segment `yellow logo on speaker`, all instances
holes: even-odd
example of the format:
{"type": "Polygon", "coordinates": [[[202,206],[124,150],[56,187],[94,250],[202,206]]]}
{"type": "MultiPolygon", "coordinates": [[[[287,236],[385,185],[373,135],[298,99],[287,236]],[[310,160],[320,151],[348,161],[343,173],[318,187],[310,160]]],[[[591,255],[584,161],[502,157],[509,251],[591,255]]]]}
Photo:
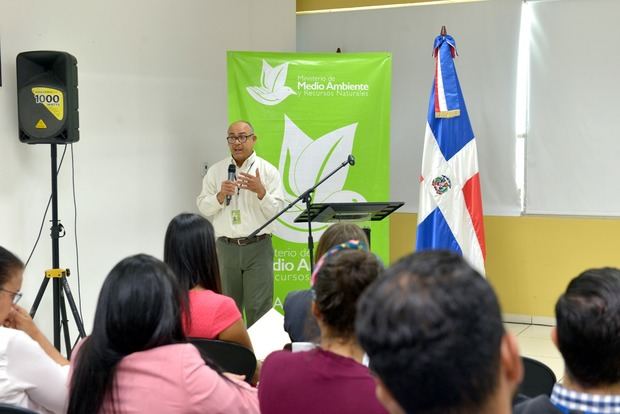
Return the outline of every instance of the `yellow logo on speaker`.
{"type": "Polygon", "coordinates": [[[47,125],[45,123],[42,119],[39,119],[35,126],[36,129],[47,129],[47,125]]]}
{"type": "MultiPolygon", "coordinates": [[[[64,96],[62,91],[47,87],[35,87],[31,89],[34,95],[35,103],[44,105],[47,110],[58,120],[62,121],[64,117],[64,96]]],[[[43,128],[47,128],[45,125],[43,128]]]]}

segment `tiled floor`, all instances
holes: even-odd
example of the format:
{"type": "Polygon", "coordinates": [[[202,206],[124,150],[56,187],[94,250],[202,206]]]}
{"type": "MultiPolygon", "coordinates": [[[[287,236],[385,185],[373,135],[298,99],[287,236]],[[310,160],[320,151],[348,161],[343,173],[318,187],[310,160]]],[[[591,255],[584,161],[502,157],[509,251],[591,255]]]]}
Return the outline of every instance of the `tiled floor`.
{"type": "Polygon", "coordinates": [[[504,323],[506,329],[517,337],[518,342],[521,355],[535,359],[549,366],[554,372],[558,381],[564,376],[564,365],[561,355],[551,340],[551,331],[552,327],[548,326],[532,325],[509,323],[504,323]]]}

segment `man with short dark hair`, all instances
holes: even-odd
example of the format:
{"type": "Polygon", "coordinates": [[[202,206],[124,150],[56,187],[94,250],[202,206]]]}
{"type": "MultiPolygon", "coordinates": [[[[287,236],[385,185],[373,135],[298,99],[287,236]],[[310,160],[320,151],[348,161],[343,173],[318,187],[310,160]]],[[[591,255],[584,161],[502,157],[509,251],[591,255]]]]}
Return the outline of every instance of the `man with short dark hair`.
{"type": "Polygon", "coordinates": [[[507,414],[511,412],[511,400],[522,378],[523,369],[515,338],[504,330],[498,301],[489,283],[457,254],[445,251],[424,251],[407,256],[388,269],[384,276],[371,285],[359,301],[356,328],[359,341],[370,358],[370,367],[377,375],[377,397],[391,413],[442,414],[507,414]]]}
{"type": "Polygon", "coordinates": [[[551,413],[620,413],[620,270],[614,268],[588,269],[572,280],[556,305],[556,327],[552,331],[552,339],[562,355],[565,363],[565,374],[562,384],[555,384],[551,397],[541,396],[515,406],[515,413],[524,414],[551,413]]]}

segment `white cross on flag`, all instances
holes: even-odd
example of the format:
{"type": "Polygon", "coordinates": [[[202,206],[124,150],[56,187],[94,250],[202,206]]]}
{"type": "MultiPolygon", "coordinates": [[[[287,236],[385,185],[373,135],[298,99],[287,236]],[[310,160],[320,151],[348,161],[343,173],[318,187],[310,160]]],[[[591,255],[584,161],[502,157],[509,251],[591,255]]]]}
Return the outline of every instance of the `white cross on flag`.
{"type": "Polygon", "coordinates": [[[485,249],[483,217],[476,144],[453,61],[456,53],[454,38],[443,33],[435,39],[434,52],[436,67],[434,84],[430,96],[421,173],[416,250],[445,249],[455,251],[463,255],[471,265],[484,275],[485,249]]]}

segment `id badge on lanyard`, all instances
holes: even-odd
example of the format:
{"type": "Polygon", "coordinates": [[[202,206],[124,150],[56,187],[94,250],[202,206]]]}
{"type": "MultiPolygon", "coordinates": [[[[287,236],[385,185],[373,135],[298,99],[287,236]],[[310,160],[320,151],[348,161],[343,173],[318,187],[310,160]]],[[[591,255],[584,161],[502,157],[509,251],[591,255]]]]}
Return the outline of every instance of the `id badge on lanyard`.
{"type": "MultiPolygon", "coordinates": [[[[239,208],[235,209],[231,209],[231,220],[233,225],[239,225],[242,223],[241,212],[239,208]]],[[[253,161],[247,170],[249,174],[249,172],[255,163],[253,161]]],[[[238,189],[237,196],[238,197],[239,195],[239,191],[238,189]]]]}
{"type": "Polygon", "coordinates": [[[240,225],[241,223],[241,213],[239,209],[234,209],[232,210],[231,211],[231,216],[232,224],[235,225],[240,225]]]}

